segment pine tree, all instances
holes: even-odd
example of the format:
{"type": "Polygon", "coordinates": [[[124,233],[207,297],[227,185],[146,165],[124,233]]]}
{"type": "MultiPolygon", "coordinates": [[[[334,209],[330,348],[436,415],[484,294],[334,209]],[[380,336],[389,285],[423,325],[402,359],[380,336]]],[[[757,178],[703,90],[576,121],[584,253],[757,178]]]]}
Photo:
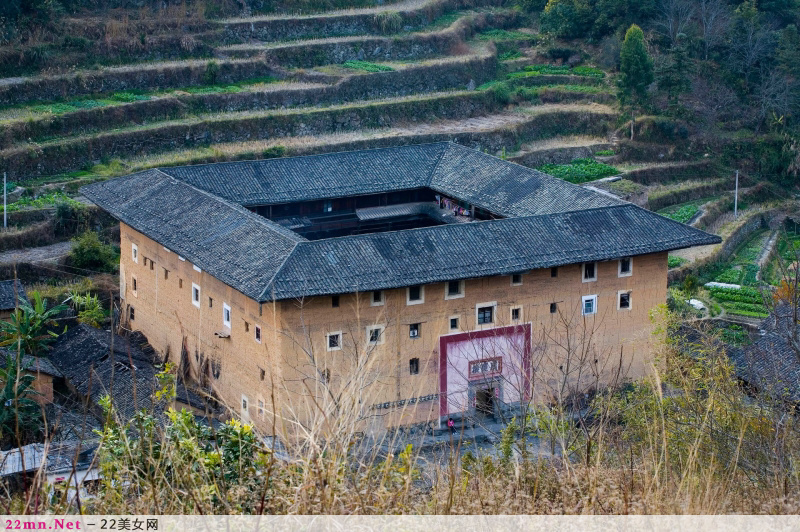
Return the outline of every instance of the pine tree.
{"type": "Polygon", "coordinates": [[[631,140],[633,140],[634,133],[635,115],[638,109],[646,103],[648,95],[648,87],[654,81],[653,62],[647,52],[644,40],[644,35],[640,27],[634,24],[627,30],[620,54],[620,75],[618,81],[618,96],[622,106],[629,109],[632,115],[631,126],[631,140]]]}

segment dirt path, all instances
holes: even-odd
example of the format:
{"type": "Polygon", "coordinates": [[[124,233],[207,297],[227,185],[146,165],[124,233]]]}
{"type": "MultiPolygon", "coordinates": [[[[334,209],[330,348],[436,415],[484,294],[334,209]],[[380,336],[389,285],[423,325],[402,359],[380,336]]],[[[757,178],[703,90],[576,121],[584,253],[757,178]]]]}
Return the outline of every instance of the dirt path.
{"type": "Polygon", "coordinates": [[[58,259],[66,255],[71,251],[73,243],[71,241],[67,241],[45,246],[34,248],[18,250],[11,250],[0,253],[0,264],[26,263],[45,262],[54,262],[58,259]]]}

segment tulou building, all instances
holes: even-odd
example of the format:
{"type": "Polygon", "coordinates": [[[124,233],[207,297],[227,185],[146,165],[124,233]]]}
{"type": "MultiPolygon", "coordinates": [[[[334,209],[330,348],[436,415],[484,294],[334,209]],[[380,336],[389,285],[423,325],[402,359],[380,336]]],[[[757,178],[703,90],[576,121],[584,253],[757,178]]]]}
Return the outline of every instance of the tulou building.
{"type": "Polygon", "coordinates": [[[289,158],[154,169],[87,186],[82,193],[121,222],[120,294],[126,326],[145,334],[151,345],[247,420],[262,428],[308,425],[346,415],[370,430],[476,415],[492,416],[523,402],[553,400],[645,373],[650,363],[654,329],[649,312],[666,300],[668,250],[721,242],[719,238],[608,196],[450,142],[289,158]]]}

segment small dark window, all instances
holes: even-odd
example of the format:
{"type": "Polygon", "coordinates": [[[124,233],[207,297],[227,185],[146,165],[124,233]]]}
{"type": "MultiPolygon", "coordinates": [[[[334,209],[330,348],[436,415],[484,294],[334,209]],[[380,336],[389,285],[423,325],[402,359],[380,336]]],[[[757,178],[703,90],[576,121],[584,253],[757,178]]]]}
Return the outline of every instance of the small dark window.
{"type": "Polygon", "coordinates": [[[551,267],[551,277],[555,278],[556,277],[558,276],[558,267],[551,267]]]}
{"type": "Polygon", "coordinates": [[[245,332],[249,332],[249,322],[245,321],[244,324],[245,332]]]}
{"type": "Polygon", "coordinates": [[[382,303],[383,301],[383,292],[379,290],[375,290],[377,291],[373,291],[372,298],[372,302],[376,304],[382,303]]]}
{"type": "Polygon", "coordinates": [[[448,284],[448,296],[455,296],[460,294],[461,292],[461,283],[458,281],[449,281],[448,284]]]}
{"type": "Polygon", "coordinates": [[[326,369],[322,371],[322,379],[324,383],[330,383],[331,373],[329,369],[326,369]]]}
{"type": "Polygon", "coordinates": [[[511,283],[514,285],[518,285],[522,284],[522,274],[513,274],[511,278],[511,283]]]}
{"type": "Polygon", "coordinates": [[[182,288],[183,286],[183,280],[181,279],[179,279],[179,288],[182,288]]]}
{"type": "Polygon", "coordinates": [[[630,295],[629,291],[624,293],[619,294],[619,308],[622,309],[629,309],[630,307],[630,295]]]}
{"type": "Polygon", "coordinates": [[[478,324],[484,324],[493,323],[493,316],[494,306],[488,306],[486,307],[478,307],[478,324]]]}
{"type": "Polygon", "coordinates": [[[619,260],[619,273],[625,275],[623,274],[627,274],[631,272],[631,259],[629,258],[624,258],[619,260]]]}
{"type": "Polygon", "coordinates": [[[513,308],[511,311],[511,319],[514,321],[518,321],[520,318],[520,309],[518,308],[513,308]]]}
{"type": "Polygon", "coordinates": [[[263,381],[265,380],[265,370],[260,368],[260,380],[263,381]]]}
{"type": "Polygon", "coordinates": [[[556,313],[557,311],[557,303],[553,302],[555,303],[550,303],[550,313],[556,313]]]}
{"type": "Polygon", "coordinates": [[[419,322],[414,324],[410,324],[409,327],[409,334],[410,338],[418,338],[420,335],[420,326],[419,322]]]}
{"type": "Polygon", "coordinates": [[[329,213],[328,212],[333,212],[333,205],[332,201],[324,201],[323,204],[323,212],[329,213]]]}
{"type": "Polygon", "coordinates": [[[595,279],[596,273],[596,263],[591,262],[589,263],[584,263],[584,274],[583,278],[586,280],[591,280],[595,279]]]}
{"type": "Polygon", "coordinates": [[[374,328],[369,330],[369,342],[373,344],[379,343],[381,335],[382,331],[380,328],[374,328]]]}
{"type": "Polygon", "coordinates": [[[417,358],[413,358],[409,360],[409,371],[411,375],[415,375],[419,374],[419,359],[417,358]]]}
{"type": "Polygon", "coordinates": [[[209,297],[208,300],[209,304],[209,308],[212,308],[213,306],[213,298],[209,297]]]}
{"type": "Polygon", "coordinates": [[[331,297],[331,299],[332,307],[337,308],[335,307],[339,307],[339,296],[337,295],[335,295],[331,297]]]}
{"type": "Polygon", "coordinates": [[[137,290],[137,280],[134,276],[134,278],[132,278],[132,288],[135,293],[137,290]]]}
{"type": "Polygon", "coordinates": [[[168,279],[169,271],[170,270],[164,269],[164,279],[166,280],[168,279]]]}
{"type": "Polygon", "coordinates": [[[450,329],[452,330],[456,330],[459,328],[458,321],[459,321],[458,318],[450,318],[450,329]]]}
{"type": "Polygon", "coordinates": [[[154,270],[154,261],[150,260],[150,269],[153,270],[154,270]]]}
{"type": "Polygon", "coordinates": [[[408,291],[409,297],[409,301],[417,301],[421,300],[421,286],[417,285],[418,286],[413,286],[409,287],[408,291]]]}
{"type": "Polygon", "coordinates": [[[340,344],[340,335],[338,334],[330,334],[328,337],[328,345],[329,349],[334,349],[339,348],[340,344]]]}
{"type": "Polygon", "coordinates": [[[255,340],[260,343],[261,341],[261,328],[260,326],[256,326],[255,329],[255,340]]]}
{"type": "Polygon", "coordinates": [[[132,321],[135,319],[135,310],[133,306],[130,306],[129,309],[129,320],[132,321]]]}

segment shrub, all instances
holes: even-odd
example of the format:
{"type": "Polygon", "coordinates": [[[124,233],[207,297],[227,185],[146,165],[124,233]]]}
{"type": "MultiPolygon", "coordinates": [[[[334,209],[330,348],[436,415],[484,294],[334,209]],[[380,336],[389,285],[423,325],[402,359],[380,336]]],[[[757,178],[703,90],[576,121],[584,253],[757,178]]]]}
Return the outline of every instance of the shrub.
{"type": "Polygon", "coordinates": [[[672,212],[663,213],[663,215],[673,220],[677,221],[681,223],[686,223],[697,213],[699,209],[696,205],[691,204],[689,205],[685,205],[676,210],[672,212]]]}
{"type": "Polygon", "coordinates": [[[490,90],[496,102],[500,104],[505,105],[511,102],[512,97],[511,93],[511,89],[507,83],[500,82],[495,84],[490,87],[490,90]]]}
{"type": "Polygon", "coordinates": [[[677,268],[688,262],[688,260],[684,258],[670,255],[668,258],[668,268],[670,269],[677,268]]]}
{"type": "Polygon", "coordinates": [[[403,20],[402,16],[397,12],[391,11],[393,12],[383,12],[379,13],[374,16],[375,22],[381,32],[387,34],[399,32],[402,28],[403,20]]]}
{"type": "Polygon", "coordinates": [[[92,231],[87,231],[73,240],[74,245],[70,253],[70,261],[72,266],[83,269],[111,273],[116,271],[118,263],[118,256],[114,249],[109,245],[101,242],[97,234],[92,231]]]}
{"type": "Polygon", "coordinates": [[[286,147],[279,145],[275,145],[277,146],[272,146],[265,149],[262,154],[265,159],[274,158],[284,157],[287,151],[286,147]]]}
{"type": "Polygon", "coordinates": [[[220,69],[219,64],[214,61],[209,61],[206,66],[206,69],[203,76],[204,82],[207,85],[214,85],[217,81],[220,69]]]}

